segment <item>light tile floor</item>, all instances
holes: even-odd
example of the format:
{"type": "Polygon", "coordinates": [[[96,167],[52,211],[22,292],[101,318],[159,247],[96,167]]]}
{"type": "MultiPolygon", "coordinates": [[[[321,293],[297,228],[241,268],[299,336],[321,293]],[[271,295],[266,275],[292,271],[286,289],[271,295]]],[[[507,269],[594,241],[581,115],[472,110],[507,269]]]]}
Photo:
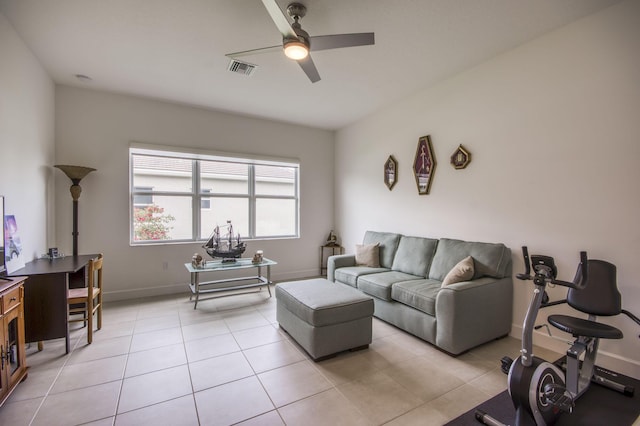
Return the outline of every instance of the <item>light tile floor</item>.
{"type": "MultiPolygon", "coordinates": [[[[499,360],[503,355],[518,356],[518,339],[505,338],[474,349],[458,357],[452,357],[388,324],[374,318],[372,343],[368,349],[346,353],[315,364],[286,333],[279,329],[276,320],[276,300],[263,292],[201,301],[196,311],[186,295],[105,304],[102,330],[94,332],[94,343],[86,344],[86,329],[79,324],[72,331],[72,353],[64,355],[64,339],[45,342],[44,351],[38,352],[34,344],[27,348],[28,377],[0,409],[0,424],[5,425],[216,425],[240,424],[247,425],[437,425],[445,423],[505,389],[507,377],[499,370],[499,360]]],[[[536,353],[549,360],[560,355],[540,350],[536,353]]]]}

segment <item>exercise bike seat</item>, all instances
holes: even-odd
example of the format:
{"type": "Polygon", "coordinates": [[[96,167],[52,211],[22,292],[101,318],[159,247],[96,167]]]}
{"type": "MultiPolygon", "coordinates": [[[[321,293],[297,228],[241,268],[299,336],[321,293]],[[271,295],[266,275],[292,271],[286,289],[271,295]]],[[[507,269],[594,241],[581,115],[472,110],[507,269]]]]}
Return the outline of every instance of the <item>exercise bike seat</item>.
{"type": "MultiPolygon", "coordinates": [[[[616,265],[602,260],[589,259],[586,285],[581,289],[569,288],[566,301],[574,309],[586,313],[591,317],[600,316],[612,316],[619,315],[622,311],[621,295],[618,291],[616,277],[616,265]]],[[[560,314],[549,316],[547,320],[551,325],[576,337],[580,336],[609,339],[623,339],[623,334],[618,328],[594,321],[560,314]]],[[[579,282],[581,275],[581,268],[578,269],[574,282],[579,282]]]]}
{"type": "Polygon", "coordinates": [[[617,328],[601,323],[584,319],[563,315],[552,315],[548,317],[548,322],[557,328],[563,331],[571,334],[575,337],[581,336],[597,338],[612,339],[623,339],[623,333],[617,328]]]}

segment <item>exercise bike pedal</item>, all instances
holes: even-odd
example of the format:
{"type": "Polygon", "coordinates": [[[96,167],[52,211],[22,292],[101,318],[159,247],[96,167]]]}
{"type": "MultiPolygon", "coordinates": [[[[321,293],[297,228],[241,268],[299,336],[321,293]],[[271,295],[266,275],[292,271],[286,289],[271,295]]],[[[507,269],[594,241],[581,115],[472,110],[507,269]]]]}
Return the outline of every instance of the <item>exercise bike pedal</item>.
{"type": "Polygon", "coordinates": [[[505,356],[500,360],[501,362],[501,370],[504,374],[508,374],[512,365],[514,361],[513,359],[507,356],[505,356]]]}
{"type": "Polygon", "coordinates": [[[574,400],[570,393],[567,392],[565,387],[558,384],[549,383],[544,386],[543,392],[547,402],[563,411],[571,414],[575,405],[574,400]]]}

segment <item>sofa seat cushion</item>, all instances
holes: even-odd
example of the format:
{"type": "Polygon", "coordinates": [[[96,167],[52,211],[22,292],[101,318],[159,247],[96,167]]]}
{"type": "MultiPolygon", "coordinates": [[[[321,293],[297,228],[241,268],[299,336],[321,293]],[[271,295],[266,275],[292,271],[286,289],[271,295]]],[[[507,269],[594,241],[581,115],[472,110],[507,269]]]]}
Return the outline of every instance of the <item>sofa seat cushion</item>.
{"type": "Polygon", "coordinates": [[[441,288],[441,282],[437,280],[426,279],[400,282],[393,285],[391,292],[392,299],[396,301],[409,306],[430,315],[435,316],[436,297],[441,288]]]}
{"type": "Polygon", "coordinates": [[[357,288],[366,294],[388,301],[392,301],[391,292],[392,285],[400,281],[419,280],[424,278],[397,271],[389,271],[380,273],[365,275],[358,277],[357,288]]]}
{"type": "Polygon", "coordinates": [[[351,267],[345,267],[339,268],[335,270],[335,280],[341,283],[349,285],[353,287],[357,287],[358,277],[365,275],[389,271],[385,268],[375,268],[363,266],[353,266],[351,267]]]}

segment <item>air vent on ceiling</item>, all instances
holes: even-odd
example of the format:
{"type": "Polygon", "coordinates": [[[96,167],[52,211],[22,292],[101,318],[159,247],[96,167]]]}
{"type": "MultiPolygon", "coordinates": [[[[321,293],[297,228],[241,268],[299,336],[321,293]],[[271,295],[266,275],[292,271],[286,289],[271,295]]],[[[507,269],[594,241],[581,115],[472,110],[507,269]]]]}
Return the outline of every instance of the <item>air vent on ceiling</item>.
{"type": "Polygon", "coordinates": [[[228,69],[229,71],[240,74],[248,76],[252,75],[257,67],[257,65],[239,61],[235,59],[232,59],[229,64],[228,69]]]}

